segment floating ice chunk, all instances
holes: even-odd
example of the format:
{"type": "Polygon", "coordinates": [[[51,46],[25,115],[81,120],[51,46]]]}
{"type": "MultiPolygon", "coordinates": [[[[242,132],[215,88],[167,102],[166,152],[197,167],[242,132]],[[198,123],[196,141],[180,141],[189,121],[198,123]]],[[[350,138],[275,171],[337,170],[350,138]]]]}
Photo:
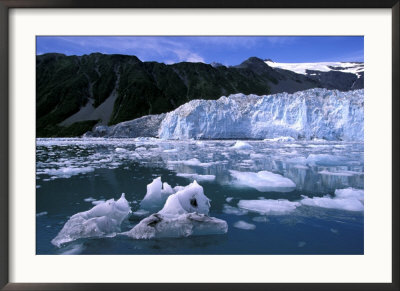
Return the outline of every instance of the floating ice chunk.
{"type": "Polygon", "coordinates": [[[87,197],[89,198],[85,198],[84,201],[87,202],[92,202],[96,200],[96,199],[92,197],[87,197]]]}
{"type": "Polygon", "coordinates": [[[163,152],[168,153],[173,153],[178,152],[178,149],[174,148],[175,149],[169,149],[163,150],[163,152]]]}
{"type": "Polygon", "coordinates": [[[233,197],[228,197],[224,200],[228,203],[230,203],[233,199],[233,197]]]}
{"type": "Polygon", "coordinates": [[[296,185],[293,181],[288,178],[282,176],[268,171],[252,172],[243,172],[232,170],[230,172],[232,177],[234,178],[233,183],[234,185],[239,186],[251,187],[256,189],[261,192],[273,191],[280,192],[289,192],[295,189],[296,185]]]}
{"type": "Polygon", "coordinates": [[[59,247],[63,244],[82,238],[111,236],[120,231],[120,226],[122,222],[129,214],[131,210],[124,194],[122,194],[120,199],[116,201],[112,199],[98,205],[87,211],[78,213],[74,215],[66,222],[64,226],[55,238],[51,241],[53,245],[59,247]]]}
{"type": "Polygon", "coordinates": [[[184,237],[201,235],[226,234],[228,227],[226,221],[205,215],[206,214],[190,213],[186,213],[175,216],[166,216],[156,213],[142,220],[141,222],[128,232],[121,233],[135,239],[147,239],[169,237],[184,237]]]}
{"type": "Polygon", "coordinates": [[[241,216],[241,215],[245,215],[249,212],[247,210],[241,209],[235,207],[229,206],[231,205],[224,204],[224,206],[222,212],[226,214],[231,214],[241,216]]]}
{"type": "Polygon", "coordinates": [[[182,177],[189,179],[200,181],[214,181],[216,177],[215,175],[204,175],[196,174],[182,173],[178,173],[177,176],[182,177]]]}
{"type": "Polygon", "coordinates": [[[46,215],[49,213],[46,211],[42,212],[36,214],[37,217],[46,215]]]}
{"type": "Polygon", "coordinates": [[[339,189],[335,190],[335,196],[342,199],[353,198],[357,199],[360,201],[364,201],[364,190],[360,189],[348,188],[344,189],[339,189]]]}
{"type": "Polygon", "coordinates": [[[193,158],[191,159],[186,161],[182,161],[183,164],[191,166],[197,166],[201,164],[201,163],[197,158],[193,158]]]}
{"type": "Polygon", "coordinates": [[[323,197],[316,197],[312,198],[306,197],[300,201],[304,205],[318,207],[336,209],[351,211],[363,211],[364,207],[363,203],[359,200],[355,198],[349,198],[343,199],[337,198],[333,198],[328,195],[327,195],[323,197]]]}
{"type": "Polygon", "coordinates": [[[264,139],[264,141],[273,142],[291,142],[296,140],[295,138],[288,136],[283,136],[279,137],[267,139],[264,139]]]}
{"type": "Polygon", "coordinates": [[[326,154],[311,154],[307,157],[306,161],[308,165],[315,166],[335,166],[340,165],[344,163],[344,159],[342,157],[326,154]]]}
{"type": "Polygon", "coordinates": [[[127,152],[127,150],[123,148],[117,148],[114,150],[118,153],[122,153],[127,152]]]}
{"type": "Polygon", "coordinates": [[[173,191],[175,190],[166,182],[164,182],[163,185],[163,190],[162,188],[161,193],[164,195],[168,195],[169,197],[169,195],[174,193],[177,191],[173,191]]]}
{"type": "Polygon", "coordinates": [[[287,214],[295,210],[298,206],[302,205],[298,202],[294,202],[286,200],[277,200],[266,199],[262,200],[239,200],[238,207],[246,210],[255,212],[259,213],[263,215],[280,215],[287,214]]]}
{"type": "Polygon", "coordinates": [[[195,180],[194,182],[185,187],[185,188],[170,196],[168,198],[163,208],[159,212],[160,214],[165,215],[179,215],[185,213],[190,213],[194,212],[208,215],[209,210],[210,206],[210,201],[204,194],[203,189],[195,180]]]}
{"type": "Polygon", "coordinates": [[[228,228],[227,223],[223,220],[207,216],[210,206],[209,199],[204,195],[203,188],[195,181],[169,197],[168,198],[163,208],[157,213],[151,215],[143,220],[128,232],[122,233],[122,235],[126,235],[135,239],[147,239],[163,237],[186,237],[192,235],[199,235],[222,234],[226,233],[228,228]]]}
{"type": "Polygon", "coordinates": [[[254,224],[248,223],[244,221],[240,220],[240,221],[235,222],[233,226],[240,229],[247,230],[253,230],[257,227],[254,224]]]}
{"type": "Polygon", "coordinates": [[[180,161],[168,161],[168,163],[173,164],[183,164],[188,166],[192,166],[207,167],[217,163],[218,162],[212,162],[204,163],[200,162],[197,158],[192,158],[192,159],[180,161]]]}
{"type": "Polygon", "coordinates": [[[162,188],[163,186],[161,179],[161,177],[159,177],[155,179],[154,178],[153,182],[147,185],[147,191],[145,196],[141,202],[140,205],[143,209],[148,210],[160,209],[165,202],[168,196],[174,192],[170,185],[168,183],[164,183],[164,189],[162,188]]]}
{"type": "Polygon", "coordinates": [[[318,197],[310,198],[305,196],[300,202],[304,205],[326,208],[338,209],[352,211],[364,211],[364,191],[360,189],[347,188],[345,189],[339,189],[335,190],[335,196],[333,197],[327,195],[323,197],[318,197]]]}
{"type": "Polygon", "coordinates": [[[237,141],[231,148],[231,149],[244,150],[251,150],[253,147],[249,144],[243,141],[237,141]]]}
{"type": "Polygon", "coordinates": [[[45,169],[37,172],[38,175],[45,174],[52,176],[55,178],[69,178],[72,176],[91,172],[95,171],[93,167],[80,167],[82,168],[76,167],[62,167],[64,168],[54,169],[45,169]]]}
{"type": "Polygon", "coordinates": [[[146,148],[144,147],[138,147],[134,150],[137,151],[146,151],[146,148]]]}

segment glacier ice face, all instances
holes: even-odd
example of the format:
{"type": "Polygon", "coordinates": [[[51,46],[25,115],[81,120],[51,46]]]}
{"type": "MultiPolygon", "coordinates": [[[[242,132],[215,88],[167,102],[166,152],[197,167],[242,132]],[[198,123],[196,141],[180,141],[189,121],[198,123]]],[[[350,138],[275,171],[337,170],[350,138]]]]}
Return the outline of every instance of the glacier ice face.
{"type": "Polygon", "coordinates": [[[208,216],[210,205],[209,199],[204,195],[203,188],[195,181],[184,188],[179,187],[177,192],[169,196],[163,208],[157,213],[153,214],[142,220],[134,227],[129,231],[121,234],[136,239],[146,239],[168,237],[185,237],[193,235],[199,235],[222,234],[226,233],[228,228],[227,223],[223,220],[208,216]]]}
{"type": "Polygon", "coordinates": [[[99,237],[112,236],[119,232],[122,221],[128,216],[131,211],[128,201],[125,199],[125,195],[123,193],[120,199],[116,201],[112,199],[99,204],[87,211],[78,213],[74,215],[66,222],[64,226],[55,238],[51,241],[53,245],[59,247],[63,244],[82,238],[94,238],[99,237]]]}
{"type": "Polygon", "coordinates": [[[192,138],[201,139],[271,139],[284,136],[296,139],[314,139],[358,141],[362,141],[364,137],[364,90],[341,92],[336,90],[316,89],[305,90],[292,94],[282,93],[264,96],[237,94],[222,97],[217,100],[193,100],[166,114],[160,125],[159,137],[163,139],[188,139],[192,138]]]}

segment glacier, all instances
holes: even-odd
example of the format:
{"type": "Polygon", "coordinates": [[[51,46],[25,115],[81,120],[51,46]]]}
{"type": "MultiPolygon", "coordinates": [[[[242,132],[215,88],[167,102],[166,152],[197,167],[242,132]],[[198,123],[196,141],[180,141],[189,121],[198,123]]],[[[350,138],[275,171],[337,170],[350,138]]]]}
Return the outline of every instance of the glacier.
{"type": "Polygon", "coordinates": [[[254,95],[234,94],[227,97],[223,96],[217,100],[193,100],[166,114],[161,122],[158,134],[159,138],[164,139],[270,139],[282,137],[311,140],[316,139],[354,141],[362,141],[364,137],[364,89],[345,92],[317,88],[297,92],[292,94],[284,93],[260,96],[254,95]]]}

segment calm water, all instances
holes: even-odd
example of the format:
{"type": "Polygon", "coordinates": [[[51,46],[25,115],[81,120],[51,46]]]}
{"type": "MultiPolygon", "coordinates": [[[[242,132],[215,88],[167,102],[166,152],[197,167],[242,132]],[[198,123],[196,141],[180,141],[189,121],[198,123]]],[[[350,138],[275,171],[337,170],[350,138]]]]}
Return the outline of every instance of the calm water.
{"type": "MultiPolygon", "coordinates": [[[[254,211],[244,211],[236,206],[240,200],[285,199],[292,201],[299,201],[305,196],[311,197],[334,196],[335,189],[352,188],[363,189],[364,181],[363,143],[325,142],[287,142],[245,141],[253,147],[249,150],[236,150],[231,148],[235,141],[163,141],[152,139],[37,139],[36,240],[37,254],[364,254],[364,211],[349,211],[322,207],[300,206],[293,211],[282,215],[267,215],[254,211]],[[229,227],[228,234],[169,239],[135,240],[120,236],[112,238],[88,239],[77,240],[57,249],[50,241],[56,236],[70,216],[79,212],[89,210],[97,200],[118,199],[124,192],[133,212],[139,210],[139,203],[146,193],[146,185],[159,176],[173,187],[178,185],[186,186],[196,178],[204,190],[205,195],[211,199],[210,215],[227,221],[229,227]],[[231,175],[230,170],[245,172],[256,172],[264,170],[279,174],[290,179],[297,185],[291,192],[262,192],[248,185],[239,185],[231,175]],[[215,179],[202,181],[201,176],[183,177],[178,174],[214,175],[215,179]],[[233,225],[240,220],[253,225],[250,229],[237,228],[233,225]]],[[[131,215],[122,225],[121,231],[128,231],[146,216],[131,215]]]]}

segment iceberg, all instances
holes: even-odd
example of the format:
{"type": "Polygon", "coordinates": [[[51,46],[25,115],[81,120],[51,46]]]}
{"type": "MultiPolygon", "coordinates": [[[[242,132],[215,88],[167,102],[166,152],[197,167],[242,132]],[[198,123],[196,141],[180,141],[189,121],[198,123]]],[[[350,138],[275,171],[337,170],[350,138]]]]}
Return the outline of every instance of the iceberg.
{"type": "Polygon", "coordinates": [[[233,185],[244,187],[249,187],[254,188],[261,192],[275,191],[276,192],[289,192],[295,189],[296,185],[293,181],[288,178],[282,176],[268,171],[252,172],[243,172],[232,170],[230,170],[230,175],[234,178],[233,185]]]}
{"type": "Polygon", "coordinates": [[[142,209],[147,210],[151,210],[160,209],[163,205],[167,199],[169,195],[175,193],[174,189],[167,183],[166,182],[162,183],[161,178],[162,177],[159,177],[155,179],[154,178],[153,182],[147,185],[147,191],[145,196],[141,202],[140,205],[142,209]]]}
{"type": "Polygon", "coordinates": [[[227,232],[228,228],[226,221],[208,216],[210,205],[210,200],[204,195],[203,188],[195,181],[173,194],[169,196],[163,208],[157,213],[153,214],[142,220],[134,227],[129,231],[121,234],[136,239],[146,239],[170,237],[183,237],[199,235],[224,234],[227,232]]]}
{"type": "Polygon", "coordinates": [[[96,238],[109,236],[113,236],[120,231],[120,227],[123,220],[127,218],[131,210],[124,194],[122,194],[119,200],[110,199],[103,203],[99,204],[87,211],[78,213],[72,216],[65,224],[59,233],[51,242],[55,246],[59,247],[63,244],[82,238],[96,238]]]}
{"type": "Polygon", "coordinates": [[[251,145],[246,142],[242,141],[238,141],[230,148],[240,150],[251,150],[253,147],[251,145]]]}
{"type": "Polygon", "coordinates": [[[317,88],[297,92],[292,94],[284,93],[260,96],[254,95],[234,94],[227,97],[223,96],[217,100],[193,100],[166,114],[159,126],[158,136],[163,139],[272,139],[289,141],[293,139],[304,139],[311,140],[316,139],[331,140],[362,141],[364,137],[364,90],[357,90],[345,92],[317,88]]]}

